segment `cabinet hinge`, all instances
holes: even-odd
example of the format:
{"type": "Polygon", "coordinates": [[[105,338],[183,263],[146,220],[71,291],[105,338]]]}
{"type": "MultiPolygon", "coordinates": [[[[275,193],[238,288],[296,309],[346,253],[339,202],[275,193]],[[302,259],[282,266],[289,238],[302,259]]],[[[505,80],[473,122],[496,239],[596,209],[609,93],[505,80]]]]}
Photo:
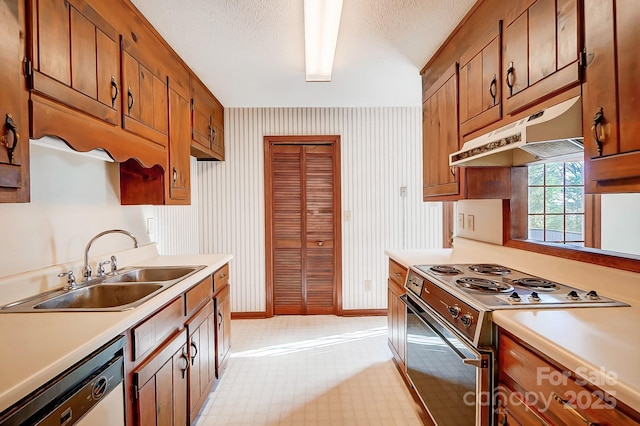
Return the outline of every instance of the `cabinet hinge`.
{"type": "Polygon", "coordinates": [[[138,386],[139,385],[135,384],[133,386],[133,394],[132,396],[134,401],[138,400],[139,396],[139,391],[138,386]]]}
{"type": "Polygon", "coordinates": [[[580,67],[584,69],[585,68],[587,67],[587,53],[586,49],[584,49],[580,52],[579,63],[580,67]]]}
{"type": "Polygon", "coordinates": [[[27,58],[25,58],[24,61],[24,75],[27,77],[31,77],[33,73],[32,62],[27,58]]]}

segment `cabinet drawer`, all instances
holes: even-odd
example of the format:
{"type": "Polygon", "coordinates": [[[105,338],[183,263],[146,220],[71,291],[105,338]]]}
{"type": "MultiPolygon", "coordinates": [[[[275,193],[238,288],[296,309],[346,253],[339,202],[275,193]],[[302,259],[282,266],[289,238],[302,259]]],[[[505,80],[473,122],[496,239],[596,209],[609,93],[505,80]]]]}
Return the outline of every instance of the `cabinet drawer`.
{"type": "Polygon", "coordinates": [[[132,355],[134,361],[139,359],[154,349],[159,345],[168,337],[182,328],[183,318],[183,309],[182,298],[176,298],[172,302],[140,324],[134,327],[131,332],[132,336],[133,348],[132,355]]]}
{"type": "Polygon", "coordinates": [[[227,285],[229,280],[229,264],[226,264],[223,266],[214,273],[214,283],[213,288],[215,292],[227,285]]]}
{"type": "MultiPolygon", "coordinates": [[[[499,380],[508,384],[521,394],[552,424],[587,424],[591,422],[603,425],[637,425],[639,424],[620,410],[620,404],[610,395],[583,380],[573,372],[562,369],[548,362],[536,354],[502,333],[499,339],[499,380]]],[[[633,418],[637,418],[637,413],[632,413],[633,418]]]]}
{"type": "Polygon", "coordinates": [[[408,269],[391,259],[389,261],[389,278],[401,286],[404,286],[405,279],[406,277],[407,270],[408,269]]]}
{"type": "Polygon", "coordinates": [[[212,294],[213,288],[213,282],[211,277],[209,276],[190,289],[185,294],[185,315],[189,316],[196,311],[195,310],[209,299],[212,294]]]}

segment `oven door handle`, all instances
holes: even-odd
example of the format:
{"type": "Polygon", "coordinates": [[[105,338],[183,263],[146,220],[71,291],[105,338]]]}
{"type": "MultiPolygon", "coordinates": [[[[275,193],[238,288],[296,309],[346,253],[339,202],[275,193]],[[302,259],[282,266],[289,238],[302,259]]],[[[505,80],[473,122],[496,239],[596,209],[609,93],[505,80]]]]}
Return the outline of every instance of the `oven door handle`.
{"type": "Polygon", "coordinates": [[[489,367],[489,363],[487,359],[482,357],[478,359],[470,358],[465,358],[461,360],[464,364],[473,366],[480,369],[484,369],[489,367]]]}

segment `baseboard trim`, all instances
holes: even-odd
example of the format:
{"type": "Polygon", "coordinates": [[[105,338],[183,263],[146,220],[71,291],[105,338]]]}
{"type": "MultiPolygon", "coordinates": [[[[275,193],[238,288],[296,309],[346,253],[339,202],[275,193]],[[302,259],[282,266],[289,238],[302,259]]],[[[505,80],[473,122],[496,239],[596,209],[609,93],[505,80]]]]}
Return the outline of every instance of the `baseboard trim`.
{"type": "Polygon", "coordinates": [[[387,309],[355,309],[353,310],[343,310],[342,316],[348,317],[371,316],[387,316],[387,309]]]}
{"type": "Polygon", "coordinates": [[[232,312],[231,315],[231,319],[263,319],[267,318],[267,316],[266,312],[232,312]]]}

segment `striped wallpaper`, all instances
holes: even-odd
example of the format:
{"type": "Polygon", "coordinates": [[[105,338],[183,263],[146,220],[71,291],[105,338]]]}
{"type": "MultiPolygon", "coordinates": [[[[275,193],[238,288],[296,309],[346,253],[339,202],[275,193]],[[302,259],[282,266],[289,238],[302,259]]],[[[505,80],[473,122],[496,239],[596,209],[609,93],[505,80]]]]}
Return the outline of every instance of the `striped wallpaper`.
{"type": "Polygon", "coordinates": [[[191,156],[190,163],[191,205],[187,206],[155,206],[155,232],[151,235],[158,243],[158,250],[160,254],[165,255],[194,254],[199,254],[199,249],[198,192],[197,187],[198,183],[197,174],[197,162],[195,158],[191,156]]]}
{"type": "Polygon", "coordinates": [[[387,259],[383,252],[387,248],[441,248],[441,203],[423,203],[421,199],[421,108],[227,108],[225,115],[225,162],[197,162],[197,179],[191,180],[199,196],[193,197],[191,208],[162,207],[158,218],[164,231],[175,235],[176,243],[169,239],[161,243],[163,253],[173,253],[173,245],[184,244],[188,250],[193,250],[192,237],[182,243],[177,241],[193,232],[194,209],[198,209],[200,253],[228,252],[234,255],[231,265],[232,287],[232,312],[265,312],[265,256],[263,135],[337,134],[341,136],[341,173],[343,221],[343,309],[381,309],[387,307],[387,259]],[[407,197],[400,197],[401,186],[407,186],[407,197]],[[371,280],[371,290],[365,290],[365,280],[371,280]],[[351,221],[346,221],[345,210],[351,213],[351,221]]]}

